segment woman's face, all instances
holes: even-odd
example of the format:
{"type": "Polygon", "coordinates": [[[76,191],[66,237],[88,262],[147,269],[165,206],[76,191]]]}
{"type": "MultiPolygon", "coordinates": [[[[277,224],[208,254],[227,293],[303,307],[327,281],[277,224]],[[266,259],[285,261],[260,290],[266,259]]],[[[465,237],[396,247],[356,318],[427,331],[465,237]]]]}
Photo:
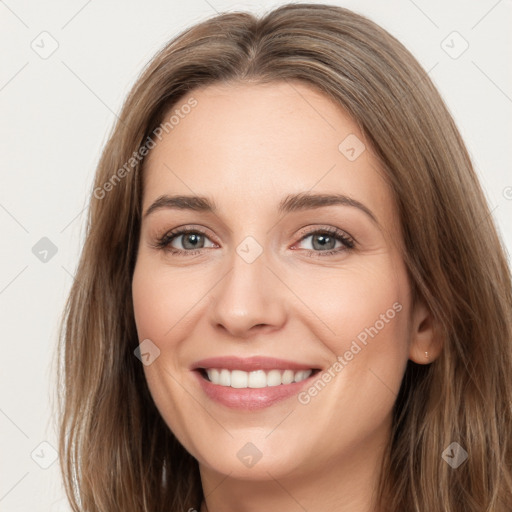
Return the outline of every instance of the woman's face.
{"type": "Polygon", "coordinates": [[[143,217],[133,284],[135,319],[149,388],[162,417],[186,449],[199,461],[202,470],[250,480],[339,469],[340,462],[350,468],[373,466],[387,441],[393,408],[408,358],[422,353],[415,327],[421,323],[421,311],[413,310],[406,270],[397,246],[400,240],[399,222],[390,191],[357,125],[338,106],[306,84],[281,82],[264,85],[216,85],[193,91],[165,117],[177,116],[149,155],[144,173],[143,217]]]}

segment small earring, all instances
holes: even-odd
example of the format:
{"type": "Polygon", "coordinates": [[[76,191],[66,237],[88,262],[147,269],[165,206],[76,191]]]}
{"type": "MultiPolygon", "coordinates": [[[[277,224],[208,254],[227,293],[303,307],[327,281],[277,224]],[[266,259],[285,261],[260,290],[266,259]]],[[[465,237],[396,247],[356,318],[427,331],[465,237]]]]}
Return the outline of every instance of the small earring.
{"type": "Polygon", "coordinates": [[[425,356],[427,360],[429,359],[428,352],[425,352],[425,356]]]}

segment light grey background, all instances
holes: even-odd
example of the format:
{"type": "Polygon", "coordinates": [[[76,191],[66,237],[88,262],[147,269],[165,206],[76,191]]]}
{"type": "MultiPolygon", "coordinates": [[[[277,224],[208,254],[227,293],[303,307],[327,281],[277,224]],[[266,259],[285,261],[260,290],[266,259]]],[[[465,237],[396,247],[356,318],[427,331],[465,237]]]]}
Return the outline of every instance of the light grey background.
{"type": "MultiPolygon", "coordinates": [[[[39,2],[0,0],[0,42],[2,46],[0,72],[0,131],[1,149],[0,224],[1,233],[0,306],[2,337],[2,374],[0,402],[0,511],[67,511],[57,462],[53,462],[56,439],[50,400],[54,384],[52,363],[59,319],[76,268],[86,215],[87,200],[99,155],[124,98],[143,66],[164,43],[185,28],[219,11],[247,10],[261,13],[284,2],[233,2],[226,0],[156,1],[98,1],[84,0],[39,2]],[[46,236],[58,251],[44,253],[46,236]]],[[[402,41],[429,72],[448,105],[467,144],[508,252],[512,246],[512,188],[511,159],[512,129],[511,24],[512,4],[510,0],[437,1],[417,0],[348,0],[331,2],[352,9],[373,19],[402,41]]]]}

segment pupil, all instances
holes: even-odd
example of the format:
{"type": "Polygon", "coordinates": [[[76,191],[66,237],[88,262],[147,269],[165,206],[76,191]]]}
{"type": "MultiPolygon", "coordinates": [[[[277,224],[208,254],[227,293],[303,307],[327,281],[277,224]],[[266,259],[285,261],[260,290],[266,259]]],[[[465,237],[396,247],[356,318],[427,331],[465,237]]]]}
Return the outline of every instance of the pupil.
{"type": "Polygon", "coordinates": [[[183,244],[184,248],[189,249],[193,249],[198,247],[198,244],[202,235],[195,234],[191,233],[193,234],[189,234],[184,238],[184,242],[183,244]]]}
{"type": "Polygon", "coordinates": [[[334,247],[331,242],[335,242],[334,238],[324,235],[316,235],[313,239],[313,247],[316,249],[333,249],[334,247]],[[319,244],[315,242],[318,240],[319,244]],[[326,245],[330,244],[328,247],[326,245]]]}

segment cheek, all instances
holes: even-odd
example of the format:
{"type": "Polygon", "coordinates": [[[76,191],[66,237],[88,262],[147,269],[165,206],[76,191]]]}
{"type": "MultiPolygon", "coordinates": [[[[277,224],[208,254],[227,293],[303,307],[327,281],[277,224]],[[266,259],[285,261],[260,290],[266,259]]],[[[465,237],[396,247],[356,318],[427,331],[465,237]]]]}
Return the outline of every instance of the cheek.
{"type": "Polygon", "coordinates": [[[158,345],[165,339],[167,344],[173,339],[167,335],[180,320],[180,328],[187,325],[187,318],[186,314],[193,304],[199,300],[200,296],[198,288],[193,286],[181,279],[179,273],[173,272],[147,258],[141,257],[136,265],[132,282],[132,294],[135,319],[139,340],[149,338],[158,345]]]}
{"type": "MultiPolygon", "coordinates": [[[[363,268],[352,268],[350,272],[333,272],[324,279],[301,277],[299,294],[306,298],[315,316],[310,325],[331,355],[331,375],[325,377],[335,392],[330,395],[333,400],[339,400],[348,406],[370,410],[373,403],[378,407],[391,407],[400,387],[409,351],[409,289],[405,269],[397,266],[389,259],[375,257],[372,263],[369,259],[363,268]]],[[[318,390],[311,390],[311,395],[316,396],[318,390]]],[[[306,402],[310,397],[304,396],[306,402]]]]}
{"type": "Polygon", "coordinates": [[[309,276],[305,273],[294,282],[298,283],[297,295],[302,297],[315,316],[317,326],[323,326],[322,331],[326,335],[321,337],[338,354],[348,348],[347,341],[358,339],[362,343],[382,334],[381,339],[388,338],[392,332],[397,336],[392,345],[404,345],[408,302],[408,285],[405,269],[398,268],[391,259],[375,256],[372,261],[370,257],[365,263],[349,269],[331,269],[323,275],[312,273],[309,276]],[[399,331],[402,335],[398,336],[399,331]]]}
{"type": "Polygon", "coordinates": [[[185,296],[187,288],[182,288],[183,284],[175,273],[171,275],[160,265],[141,255],[135,268],[132,283],[132,293],[135,321],[139,342],[148,339],[156,346],[159,352],[153,352],[156,356],[151,363],[143,366],[145,377],[154,402],[161,415],[180,442],[189,447],[194,447],[193,439],[190,435],[191,428],[186,428],[189,418],[196,417],[198,412],[195,408],[195,402],[177,399],[177,397],[183,397],[183,387],[180,383],[181,378],[177,370],[179,366],[179,355],[174,329],[187,329],[186,311],[190,309],[185,296]]]}

